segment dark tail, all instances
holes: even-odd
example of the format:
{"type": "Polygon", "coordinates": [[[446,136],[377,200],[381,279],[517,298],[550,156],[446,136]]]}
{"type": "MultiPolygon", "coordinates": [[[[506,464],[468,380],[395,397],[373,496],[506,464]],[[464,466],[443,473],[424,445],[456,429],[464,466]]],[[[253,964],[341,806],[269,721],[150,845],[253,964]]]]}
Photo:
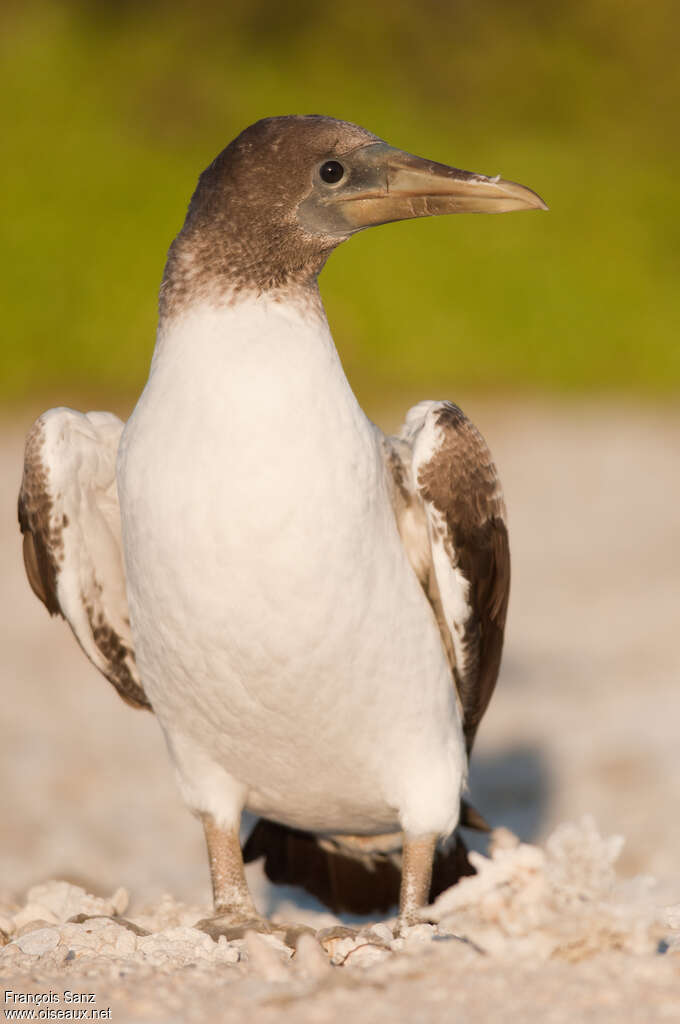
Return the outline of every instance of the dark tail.
{"type": "MultiPolygon", "coordinates": [[[[260,818],[255,825],[243,848],[244,861],[248,863],[263,856],[266,876],[274,883],[299,885],[333,911],[359,914],[386,913],[399,902],[400,874],[400,855],[377,853],[356,856],[323,848],[313,834],[291,828],[260,818]]],[[[476,873],[467,856],[467,848],[457,833],[445,849],[436,851],[430,894],[430,902],[462,877],[476,873]]],[[[464,801],[461,808],[461,825],[481,831],[489,831],[489,826],[476,810],[464,801]]]]}

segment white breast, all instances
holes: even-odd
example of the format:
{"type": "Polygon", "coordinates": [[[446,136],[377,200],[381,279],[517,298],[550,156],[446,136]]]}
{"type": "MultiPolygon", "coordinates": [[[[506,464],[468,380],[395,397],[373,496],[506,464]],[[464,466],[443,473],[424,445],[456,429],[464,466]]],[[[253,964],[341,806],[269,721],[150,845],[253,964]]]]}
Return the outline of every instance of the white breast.
{"type": "Polygon", "coordinates": [[[464,770],[463,748],[450,675],[433,616],[403,552],[388,495],[377,431],[359,408],[344,375],[325,321],[261,298],[219,310],[197,309],[160,334],[148,385],[125,431],[119,463],[119,484],[131,619],[140,672],[176,761],[187,800],[227,820],[241,803],[292,825],[318,830],[369,831],[404,825],[414,831],[449,831],[455,823],[464,770]]]}

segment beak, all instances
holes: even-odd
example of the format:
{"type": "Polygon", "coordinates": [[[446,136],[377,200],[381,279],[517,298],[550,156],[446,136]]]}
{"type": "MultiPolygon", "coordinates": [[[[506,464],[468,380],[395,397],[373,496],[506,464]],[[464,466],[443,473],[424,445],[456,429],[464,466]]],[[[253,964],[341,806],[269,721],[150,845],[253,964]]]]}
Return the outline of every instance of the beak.
{"type": "Polygon", "coordinates": [[[368,227],[398,220],[455,213],[498,213],[532,209],[548,210],[547,204],[533,191],[522,185],[498,177],[491,177],[451,167],[414,156],[380,142],[370,144],[354,151],[346,159],[347,181],[329,189],[326,195],[317,195],[316,203],[319,214],[323,206],[326,223],[334,232],[353,233],[368,227]]]}

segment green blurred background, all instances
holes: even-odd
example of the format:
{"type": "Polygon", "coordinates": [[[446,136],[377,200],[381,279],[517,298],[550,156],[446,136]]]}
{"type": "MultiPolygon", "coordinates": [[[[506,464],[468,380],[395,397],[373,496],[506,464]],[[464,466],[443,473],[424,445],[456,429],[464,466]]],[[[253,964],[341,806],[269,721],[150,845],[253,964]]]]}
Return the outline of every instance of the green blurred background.
{"type": "Polygon", "coordinates": [[[128,406],[144,381],[154,339],[157,291],[168,245],[178,230],[198,173],[235,134],[262,115],[321,112],[360,123],[398,147],[444,162],[517,180],[539,191],[551,212],[497,217],[458,217],[390,225],[361,234],[334,254],[320,281],[331,324],[351,381],[369,409],[402,397],[455,397],[463,393],[631,393],[667,400],[680,392],[680,221],[678,207],[680,132],[680,5],[672,0],[456,0],[266,3],[261,0],[226,2],[38,2],[5,5],[0,15],[1,81],[5,110],[2,180],[3,324],[0,395],[5,405],[45,403],[128,406]]]}

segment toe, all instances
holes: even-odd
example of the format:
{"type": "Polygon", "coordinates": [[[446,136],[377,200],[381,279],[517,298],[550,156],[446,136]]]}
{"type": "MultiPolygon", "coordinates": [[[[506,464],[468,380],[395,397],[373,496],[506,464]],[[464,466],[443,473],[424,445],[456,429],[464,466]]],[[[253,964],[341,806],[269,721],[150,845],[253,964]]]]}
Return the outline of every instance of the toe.
{"type": "Polygon", "coordinates": [[[294,924],[282,922],[277,924],[271,923],[272,933],[281,938],[284,943],[292,949],[296,949],[301,936],[307,934],[317,939],[317,932],[312,928],[302,924],[294,924]]]}
{"type": "Polygon", "coordinates": [[[229,941],[243,938],[247,932],[252,931],[264,934],[271,934],[273,929],[270,923],[264,918],[259,917],[243,918],[237,918],[231,915],[216,915],[216,916],[199,920],[194,927],[204,932],[216,941],[223,936],[229,941]]]}

